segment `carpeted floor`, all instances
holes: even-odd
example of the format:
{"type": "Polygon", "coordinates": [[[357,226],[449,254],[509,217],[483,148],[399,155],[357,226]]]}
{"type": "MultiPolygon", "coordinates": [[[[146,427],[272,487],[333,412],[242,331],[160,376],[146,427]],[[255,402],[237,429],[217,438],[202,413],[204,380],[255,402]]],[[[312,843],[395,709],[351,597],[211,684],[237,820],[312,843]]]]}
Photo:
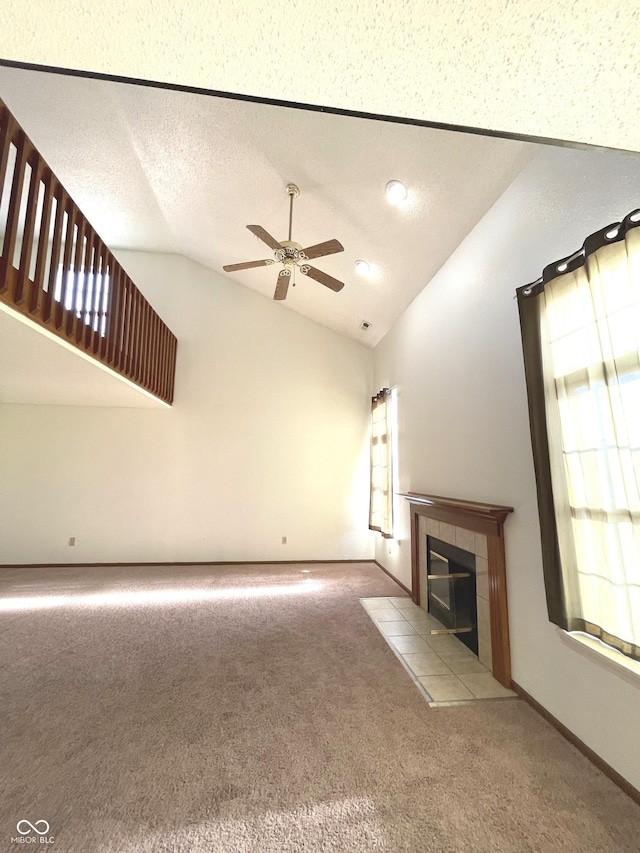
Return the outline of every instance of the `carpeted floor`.
{"type": "Polygon", "coordinates": [[[217,853],[335,851],[457,851],[575,853],[638,851],[640,809],[523,702],[506,699],[431,710],[358,601],[359,596],[398,595],[398,588],[372,564],[297,566],[3,570],[0,581],[2,739],[0,745],[0,850],[16,850],[17,821],[48,821],[56,853],[217,853]]]}

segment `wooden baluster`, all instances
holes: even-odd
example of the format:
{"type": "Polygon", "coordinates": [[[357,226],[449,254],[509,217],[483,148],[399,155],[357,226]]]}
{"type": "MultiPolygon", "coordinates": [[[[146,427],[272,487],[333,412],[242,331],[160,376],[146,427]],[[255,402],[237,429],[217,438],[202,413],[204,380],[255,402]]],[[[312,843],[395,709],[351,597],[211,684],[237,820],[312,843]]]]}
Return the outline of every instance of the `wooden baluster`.
{"type": "Polygon", "coordinates": [[[172,337],[170,331],[167,329],[167,346],[165,368],[165,387],[164,400],[169,400],[171,393],[171,376],[172,370],[171,366],[172,360],[172,337]]]}
{"type": "MultiPolygon", "coordinates": [[[[0,205],[2,205],[4,187],[7,174],[9,154],[12,140],[12,127],[13,123],[9,113],[4,106],[1,106],[0,113],[0,120],[1,124],[0,135],[0,205]]],[[[4,256],[9,254],[6,251],[6,238],[3,234],[2,242],[5,246],[0,257],[0,290],[0,294],[5,292],[8,285],[4,273],[2,260],[4,256]]]]}
{"type": "Polygon", "coordinates": [[[171,333],[169,333],[168,339],[168,356],[167,379],[167,399],[170,399],[172,395],[173,375],[174,354],[173,339],[171,333]]]}
{"type": "Polygon", "coordinates": [[[16,158],[3,245],[3,252],[0,261],[0,294],[4,293],[9,289],[10,281],[15,281],[13,262],[19,223],[19,217],[24,179],[27,161],[26,142],[25,134],[20,130],[16,142],[16,158]]]}
{"type": "Polygon", "coordinates": [[[38,314],[44,320],[44,309],[45,305],[44,292],[44,280],[49,244],[49,237],[53,200],[53,175],[49,169],[45,169],[42,178],[44,185],[44,196],[37,251],[35,273],[29,300],[29,313],[38,314]]]}
{"type": "Polygon", "coordinates": [[[100,356],[104,362],[108,362],[109,344],[110,340],[109,333],[110,314],[111,308],[114,304],[113,299],[113,288],[112,271],[110,259],[110,254],[106,246],[103,246],[102,255],[103,278],[104,284],[103,296],[101,304],[102,316],[102,321],[104,332],[100,340],[100,356]]]}
{"type": "Polygon", "coordinates": [[[148,308],[148,390],[153,393],[154,384],[155,366],[157,358],[157,352],[154,347],[154,311],[149,303],[148,308]]]}
{"type": "Polygon", "coordinates": [[[104,321],[106,301],[107,280],[106,273],[106,248],[100,239],[98,239],[96,250],[96,261],[95,265],[96,273],[96,280],[98,284],[96,291],[96,298],[94,302],[95,318],[95,328],[92,345],[92,350],[95,355],[99,355],[105,339],[102,333],[104,321]]]}
{"type": "Polygon", "coordinates": [[[83,271],[81,278],[81,287],[78,295],[80,303],[79,309],[80,315],[76,329],[76,340],[86,351],[88,332],[92,321],[91,306],[93,299],[93,241],[94,233],[87,222],[87,227],[84,236],[82,253],[83,257],[81,267],[83,271]]]}
{"type": "Polygon", "coordinates": [[[127,320],[128,304],[128,295],[126,285],[126,280],[120,267],[117,264],[114,268],[114,278],[118,286],[118,294],[120,301],[118,323],[116,332],[113,366],[122,373],[124,372],[125,348],[125,336],[127,320]]]}
{"type": "Polygon", "coordinates": [[[139,289],[137,292],[139,315],[137,327],[137,337],[138,341],[137,356],[137,368],[136,379],[140,384],[144,384],[144,369],[145,347],[145,301],[139,289]]]}
{"type": "Polygon", "coordinates": [[[157,396],[162,397],[163,369],[163,357],[164,353],[163,340],[163,325],[158,316],[157,331],[157,371],[155,392],[157,396]]]}
{"type": "Polygon", "coordinates": [[[30,270],[37,213],[37,208],[40,179],[38,158],[37,153],[28,140],[25,140],[25,147],[27,164],[30,168],[29,187],[23,227],[22,240],[18,272],[15,282],[13,302],[17,307],[25,301],[26,295],[26,284],[29,280],[29,274],[30,270]]]}
{"type": "MultiPolygon", "coordinates": [[[[66,308],[68,302],[71,306],[71,320],[73,316],[73,305],[72,300],[67,298],[67,293],[71,298],[72,292],[71,284],[72,280],[71,268],[76,219],[76,210],[65,191],[64,196],[64,205],[67,216],[66,229],[63,237],[64,243],[61,277],[61,285],[60,302],[55,307],[55,326],[58,330],[63,326],[67,329],[71,321],[68,316],[70,310],[66,308]]],[[[70,337],[67,332],[66,337],[70,337]]]]}
{"type": "Polygon", "coordinates": [[[127,285],[127,294],[128,308],[127,323],[125,327],[126,337],[126,350],[125,371],[128,377],[132,377],[134,373],[134,357],[135,335],[136,307],[135,296],[135,292],[133,284],[125,273],[127,285]]]}
{"type": "Polygon", "coordinates": [[[168,376],[169,354],[169,332],[166,326],[163,330],[162,366],[162,389],[161,396],[165,400],[168,392],[168,376]]]}
{"type": "Polygon", "coordinates": [[[2,202],[2,198],[8,165],[9,154],[12,138],[12,124],[10,115],[4,106],[0,105],[0,205],[2,202]]]}
{"type": "Polygon", "coordinates": [[[173,399],[174,393],[175,375],[175,371],[177,360],[177,350],[178,342],[176,336],[172,335],[174,345],[173,350],[173,361],[172,378],[171,399],[173,399]]]}
{"type": "Polygon", "coordinates": [[[120,345],[119,366],[120,372],[125,373],[128,365],[129,345],[129,340],[131,329],[131,295],[129,281],[124,270],[119,269],[119,278],[122,290],[122,307],[120,329],[120,345]]]}
{"type": "Polygon", "coordinates": [[[80,338],[83,342],[85,350],[93,349],[94,322],[96,316],[95,305],[100,283],[97,273],[98,247],[98,236],[89,225],[85,250],[85,289],[83,303],[83,316],[81,322],[81,331],[80,338]]]}
{"type": "Polygon", "coordinates": [[[140,341],[140,371],[139,380],[145,387],[148,383],[147,370],[148,348],[148,328],[147,324],[148,304],[146,300],[140,292],[141,308],[140,341]]]}
{"type": "Polygon", "coordinates": [[[150,306],[146,299],[143,299],[143,316],[144,320],[143,327],[143,369],[142,380],[145,387],[149,388],[151,384],[151,364],[153,356],[151,348],[151,321],[150,306]]]}
{"type": "Polygon", "coordinates": [[[93,354],[94,350],[94,335],[99,335],[95,330],[98,314],[97,303],[99,300],[102,284],[99,271],[99,238],[92,228],[91,232],[90,247],[88,247],[89,268],[88,273],[88,279],[91,283],[90,296],[88,299],[88,313],[89,321],[86,326],[84,339],[85,343],[85,349],[93,354]]]}
{"type": "Polygon", "coordinates": [[[144,384],[144,360],[145,352],[144,329],[145,311],[144,298],[138,289],[137,294],[139,315],[137,325],[137,364],[136,379],[140,384],[144,384]]]}
{"type": "Polygon", "coordinates": [[[146,385],[146,369],[147,347],[147,340],[146,336],[147,328],[147,303],[140,293],[140,308],[141,312],[140,323],[139,375],[138,379],[142,385],[146,385]]]}
{"type": "Polygon", "coordinates": [[[166,328],[161,321],[158,324],[158,386],[157,391],[158,397],[162,397],[164,382],[164,331],[166,328]]]}
{"type": "Polygon", "coordinates": [[[66,332],[68,338],[74,338],[78,343],[80,339],[78,327],[82,328],[83,318],[81,313],[79,318],[76,313],[81,310],[86,284],[85,273],[83,269],[84,251],[84,241],[86,226],[86,221],[74,204],[74,210],[76,214],[77,230],[74,249],[72,286],[70,303],[71,307],[66,319],[66,332]]]}
{"type": "Polygon", "coordinates": [[[100,259],[102,284],[99,311],[100,311],[100,320],[99,329],[104,330],[100,333],[95,352],[96,351],[102,360],[106,362],[108,350],[109,310],[111,302],[111,290],[112,286],[109,263],[109,255],[107,247],[101,242],[100,259]]]}
{"type": "Polygon", "coordinates": [[[55,325],[56,306],[55,293],[58,271],[60,264],[60,256],[63,234],[64,192],[60,184],[54,178],[53,183],[53,195],[56,200],[56,214],[54,224],[53,236],[48,279],[47,292],[44,300],[43,313],[43,320],[47,325],[53,320],[55,325]]]}
{"type": "Polygon", "coordinates": [[[128,305],[127,320],[124,330],[126,337],[126,348],[125,371],[128,376],[132,376],[134,369],[135,322],[136,313],[135,294],[134,285],[124,272],[127,291],[127,301],[128,305]]]}
{"type": "Polygon", "coordinates": [[[96,250],[96,279],[98,283],[97,297],[95,304],[95,314],[96,320],[92,346],[92,350],[95,355],[99,357],[104,338],[101,332],[105,322],[105,313],[107,286],[106,269],[106,248],[102,241],[98,239],[96,250]]]}
{"type": "Polygon", "coordinates": [[[135,285],[132,286],[134,297],[134,302],[135,314],[133,327],[132,346],[132,378],[139,383],[141,376],[141,365],[142,309],[141,294],[135,285]]]}
{"type": "Polygon", "coordinates": [[[109,299],[107,312],[107,347],[106,351],[107,363],[118,369],[122,366],[123,331],[125,301],[125,295],[121,269],[109,252],[108,259],[109,289],[109,299]]]}
{"type": "Polygon", "coordinates": [[[169,393],[167,402],[171,403],[173,399],[174,393],[175,371],[177,352],[177,339],[171,334],[171,353],[170,360],[169,383],[169,393]]]}
{"type": "Polygon", "coordinates": [[[155,389],[156,372],[158,355],[156,337],[156,313],[150,305],[149,312],[150,317],[149,324],[149,349],[150,353],[149,364],[149,387],[153,394],[155,389]]]}
{"type": "Polygon", "coordinates": [[[159,318],[156,312],[152,310],[152,343],[153,359],[152,382],[152,389],[154,394],[157,395],[159,390],[159,369],[160,351],[159,328],[159,318]]]}
{"type": "Polygon", "coordinates": [[[81,250],[79,285],[77,296],[79,318],[76,318],[76,325],[75,332],[77,344],[86,350],[87,324],[87,316],[90,311],[90,304],[92,293],[90,286],[92,282],[91,270],[92,258],[92,238],[93,232],[89,224],[85,222],[85,226],[81,250]]]}
{"type": "Polygon", "coordinates": [[[133,285],[127,275],[123,271],[123,280],[125,285],[126,301],[126,307],[125,318],[123,326],[123,352],[124,360],[123,367],[124,373],[129,377],[132,373],[132,358],[133,330],[135,319],[135,311],[133,285]]]}
{"type": "Polygon", "coordinates": [[[107,248],[100,239],[98,254],[98,274],[100,277],[100,297],[98,301],[97,313],[98,321],[98,331],[93,340],[93,352],[102,361],[106,361],[107,345],[107,316],[109,301],[110,281],[107,266],[107,248]],[[102,331],[104,327],[104,335],[102,331]]]}

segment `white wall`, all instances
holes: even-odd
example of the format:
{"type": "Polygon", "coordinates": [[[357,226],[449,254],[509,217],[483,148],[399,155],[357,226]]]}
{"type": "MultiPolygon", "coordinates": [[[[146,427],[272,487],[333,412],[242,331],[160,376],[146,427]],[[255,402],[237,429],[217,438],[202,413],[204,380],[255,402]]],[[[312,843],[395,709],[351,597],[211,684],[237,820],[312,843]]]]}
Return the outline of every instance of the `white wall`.
{"type": "Polygon", "coordinates": [[[108,409],[56,406],[0,406],[0,503],[1,507],[0,563],[316,559],[372,558],[374,545],[367,527],[368,495],[368,431],[372,370],[372,352],[209,270],[178,256],[117,252],[120,261],[179,339],[175,404],[171,410],[108,409]],[[70,535],[78,537],[75,548],[67,546],[70,535]]]}
{"type": "MultiPolygon", "coordinates": [[[[617,154],[545,148],[525,169],[393,327],[375,350],[375,388],[398,384],[400,489],[513,505],[505,530],[513,679],[634,785],[640,788],[640,731],[636,724],[640,714],[640,690],[567,647],[547,618],[542,572],[539,528],[515,288],[539,277],[543,266],[577,249],[587,235],[640,206],[640,158],[617,154]]],[[[399,544],[376,543],[377,559],[406,584],[410,586],[410,556],[407,505],[400,500],[399,544]]]]}

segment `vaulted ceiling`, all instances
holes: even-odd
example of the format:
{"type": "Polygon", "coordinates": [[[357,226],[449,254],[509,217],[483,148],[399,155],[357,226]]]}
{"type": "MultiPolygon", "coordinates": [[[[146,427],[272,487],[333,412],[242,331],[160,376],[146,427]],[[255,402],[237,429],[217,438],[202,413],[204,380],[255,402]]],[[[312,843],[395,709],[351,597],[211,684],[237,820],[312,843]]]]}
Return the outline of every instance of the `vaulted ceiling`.
{"type": "Polygon", "coordinates": [[[535,153],[535,144],[149,87],[0,67],[0,95],[107,244],[114,248],[182,254],[272,299],[278,268],[274,266],[227,274],[221,270],[225,264],[271,257],[270,250],[246,229],[247,224],[260,224],[278,240],[287,239],[288,215],[287,183],[295,182],[302,191],[294,209],[293,239],[305,246],[336,237],[346,250],[313,263],[346,284],[337,294],[300,275],[283,306],[371,346],[376,344],[535,153]],[[400,179],[410,191],[405,204],[389,205],[383,189],[390,179],[400,179]],[[358,275],[354,265],[359,258],[371,265],[369,277],[358,275]],[[360,331],[362,320],[371,324],[368,332],[360,331]]]}

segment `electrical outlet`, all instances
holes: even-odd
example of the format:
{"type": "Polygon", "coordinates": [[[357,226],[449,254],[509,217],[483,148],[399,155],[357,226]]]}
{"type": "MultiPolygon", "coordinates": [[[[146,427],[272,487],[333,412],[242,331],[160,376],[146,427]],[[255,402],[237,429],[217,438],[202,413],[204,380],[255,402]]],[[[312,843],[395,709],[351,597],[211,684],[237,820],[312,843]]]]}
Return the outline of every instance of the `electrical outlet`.
{"type": "Polygon", "coordinates": [[[282,541],[281,539],[282,545],[286,545],[287,543],[287,538],[286,536],[282,536],[282,541]]]}
{"type": "Polygon", "coordinates": [[[75,546],[76,544],[76,538],[77,537],[73,536],[69,538],[69,546],[75,546]]]}

